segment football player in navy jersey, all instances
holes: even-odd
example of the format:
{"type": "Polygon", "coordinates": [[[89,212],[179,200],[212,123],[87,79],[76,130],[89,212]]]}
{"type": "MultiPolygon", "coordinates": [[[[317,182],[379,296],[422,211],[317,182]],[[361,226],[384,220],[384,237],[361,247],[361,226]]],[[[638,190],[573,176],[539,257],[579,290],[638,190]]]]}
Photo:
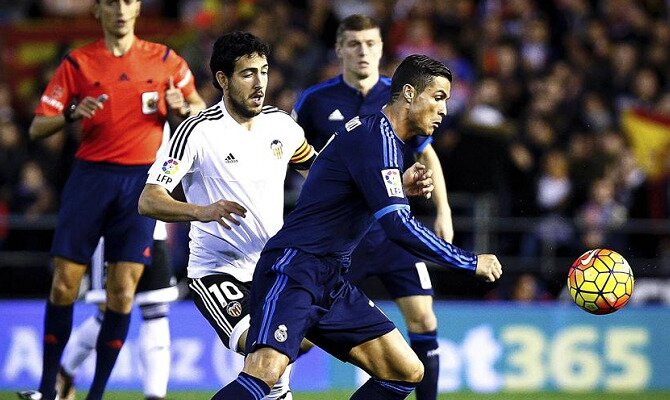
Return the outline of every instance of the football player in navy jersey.
{"type": "MultiPolygon", "coordinates": [[[[310,143],[319,151],[333,133],[345,122],[358,115],[376,114],[390,99],[391,79],[378,73],[383,45],[379,26],[372,18],[361,15],[353,15],[346,18],[340,23],[337,33],[336,52],[342,63],[342,74],[306,89],[296,102],[292,115],[303,128],[310,143]]],[[[346,278],[356,285],[369,276],[377,276],[400,308],[406,323],[411,346],[425,366],[424,380],[416,389],[417,400],[437,400],[439,361],[437,334],[437,321],[432,305],[434,292],[426,264],[420,259],[391,241],[378,224],[374,224],[352,255],[352,268],[346,278]]],[[[435,234],[450,243],[453,238],[453,227],[444,178],[439,160],[431,145],[432,138],[425,136],[415,136],[408,141],[405,151],[411,159],[414,155],[433,172],[434,189],[432,196],[437,211],[434,226],[435,234]]]]}
{"type": "Polygon", "coordinates": [[[416,163],[402,174],[403,148],[416,134],[431,135],[446,114],[451,85],[451,72],[443,64],[426,56],[413,55],[406,58],[397,69],[391,82],[391,99],[383,110],[369,116],[351,119],[326,145],[312,166],[294,211],[288,215],[282,228],[265,246],[254,273],[250,295],[251,321],[246,343],[246,356],[244,368],[237,378],[218,392],[212,399],[258,400],[268,393],[288,364],[296,359],[302,339],[306,338],[341,360],[353,363],[371,375],[370,379],[353,394],[351,399],[405,399],[423,378],[424,366],[391,321],[358,289],[344,277],[351,265],[351,254],[374,220],[378,221],[391,240],[419,257],[441,265],[467,271],[491,283],[501,276],[502,268],[496,257],[490,254],[477,255],[447,243],[425,227],[412,216],[406,196],[424,193],[431,180],[425,166],[416,163]]]}

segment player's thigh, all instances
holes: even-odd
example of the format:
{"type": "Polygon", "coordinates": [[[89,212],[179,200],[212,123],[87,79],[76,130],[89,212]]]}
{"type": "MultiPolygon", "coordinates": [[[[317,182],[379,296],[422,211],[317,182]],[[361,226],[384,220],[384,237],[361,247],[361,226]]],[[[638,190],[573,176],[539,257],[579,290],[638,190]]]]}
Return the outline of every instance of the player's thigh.
{"type": "Polygon", "coordinates": [[[189,279],[189,287],[194,295],[194,302],[201,313],[214,329],[224,345],[234,351],[242,353],[243,347],[240,346],[240,338],[245,337],[249,327],[249,300],[250,282],[241,282],[229,274],[210,274],[201,278],[189,279]]]}
{"type": "Polygon", "coordinates": [[[437,327],[437,319],[433,310],[433,296],[417,296],[411,296],[401,297],[394,299],[404,317],[407,327],[410,332],[419,333],[427,332],[435,330],[437,327]]]}
{"type": "Polygon", "coordinates": [[[138,200],[146,180],[146,168],[142,167],[135,168],[129,167],[118,173],[116,185],[118,190],[114,203],[110,209],[103,230],[103,234],[105,238],[105,259],[112,262],[125,261],[150,265],[152,260],[153,233],[156,221],[152,219],[139,214],[137,208],[138,200]]]}
{"type": "Polygon", "coordinates": [[[115,183],[106,174],[102,173],[91,163],[76,161],[71,173],[63,190],[56,228],[51,251],[54,256],[59,256],[81,264],[88,264],[101,235],[107,215],[116,194],[115,183]]]}
{"type": "Polygon", "coordinates": [[[327,286],[331,274],[334,270],[312,255],[291,249],[263,252],[254,273],[250,295],[250,304],[251,318],[245,351],[249,353],[264,347],[270,347],[287,356],[292,363],[299,354],[302,341],[306,334],[327,311],[327,305],[320,303],[324,297],[322,287],[327,286]]]}
{"type": "Polygon", "coordinates": [[[423,366],[421,362],[396,328],[394,330],[380,337],[362,343],[353,348],[349,353],[350,361],[365,371],[372,376],[380,379],[411,382],[420,382],[423,376],[423,366]]]}
{"type": "Polygon", "coordinates": [[[315,344],[332,355],[344,361],[348,361],[351,350],[362,343],[381,337],[394,330],[395,326],[386,316],[362,291],[345,280],[341,278],[340,284],[333,289],[327,296],[333,299],[332,303],[329,307],[326,314],[321,317],[318,322],[308,333],[307,338],[315,344]]]}

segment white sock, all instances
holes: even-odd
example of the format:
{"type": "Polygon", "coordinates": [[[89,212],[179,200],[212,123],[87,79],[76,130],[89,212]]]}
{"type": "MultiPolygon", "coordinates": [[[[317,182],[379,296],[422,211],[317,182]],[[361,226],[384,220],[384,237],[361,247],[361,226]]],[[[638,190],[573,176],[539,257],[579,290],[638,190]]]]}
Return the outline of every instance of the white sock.
{"type": "Polygon", "coordinates": [[[154,319],[143,320],[140,328],[139,345],[140,360],[143,368],[144,393],[145,397],[164,397],[166,396],[170,367],[170,335],[168,317],[162,317],[154,319]]]}
{"type": "Polygon", "coordinates": [[[277,399],[284,395],[284,394],[290,390],[289,383],[291,371],[293,365],[289,364],[286,368],[284,372],[277,382],[272,388],[269,394],[262,399],[265,400],[270,400],[277,399]]]}
{"type": "Polygon", "coordinates": [[[101,327],[101,322],[98,320],[97,315],[92,315],[83,323],[73,330],[62,357],[61,364],[64,370],[69,374],[74,376],[79,367],[95,349],[98,335],[101,327]]]}

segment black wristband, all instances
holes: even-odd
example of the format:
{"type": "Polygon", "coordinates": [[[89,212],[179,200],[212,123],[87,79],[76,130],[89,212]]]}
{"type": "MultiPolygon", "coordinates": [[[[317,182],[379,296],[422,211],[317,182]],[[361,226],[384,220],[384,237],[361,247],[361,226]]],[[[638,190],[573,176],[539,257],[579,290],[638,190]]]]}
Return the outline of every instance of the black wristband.
{"type": "Polygon", "coordinates": [[[74,114],[77,105],[76,104],[72,104],[66,108],[63,113],[64,118],[66,123],[71,123],[75,121],[74,114]]]}

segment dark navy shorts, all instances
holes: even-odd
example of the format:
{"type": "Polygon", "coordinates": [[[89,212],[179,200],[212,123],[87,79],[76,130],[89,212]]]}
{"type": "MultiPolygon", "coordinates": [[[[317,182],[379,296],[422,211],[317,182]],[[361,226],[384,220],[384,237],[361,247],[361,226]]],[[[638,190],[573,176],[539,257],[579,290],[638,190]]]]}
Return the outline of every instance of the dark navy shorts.
{"type": "Polygon", "coordinates": [[[428,271],[425,262],[416,257],[388,239],[385,233],[374,228],[367,234],[353,252],[351,266],[345,277],[353,284],[358,284],[368,277],[375,276],[381,281],[393,299],[409,296],[422,295],[432,296],[434,292],[428,271]]]}
{"type": "Polygon", "coordinates": [[[246,344],[247,354],[258,347],[270,347],[288,356],[291,362],[297,357],[301,341],[305,337],[324,350],[343,361],[348,361],[350,350],[360,344],[390,332],[396,327],[368,297],[342,277],[340,264],[336,259],[316,256],[294,249],[268,251],[262,254],[254,274],[250,296],[251,322],[246,344]]]}
{"type": "Polygon", "coordinates": [[[61,197],[61,206],[51,251],[52,255],[62,257],[83,264],[88,264],[101,236],[105,236],[105,257],[107,262],[125,261],[150,265],[155,220],[138,214],[138,200],[146,182],[149,166],[126,166],[82,161],[76,160],[61,197]]]}

